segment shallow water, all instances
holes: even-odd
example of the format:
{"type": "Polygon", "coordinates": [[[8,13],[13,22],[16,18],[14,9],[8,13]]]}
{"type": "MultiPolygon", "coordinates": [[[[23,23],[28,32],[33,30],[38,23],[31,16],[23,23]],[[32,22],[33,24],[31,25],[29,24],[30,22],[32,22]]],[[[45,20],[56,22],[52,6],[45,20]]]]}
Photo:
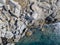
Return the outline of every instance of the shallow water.
{"type": "Polygon", "coordinates": [[[18,43],[15,44],[18,45],[60,45],[60,23],[54,23],[56,24],[45,25],[44,27],[44,31],[42,31],[38,28],[30,29],[33,31],[33,35],[30,37],[25,37],[21,39],[18,43]]]}

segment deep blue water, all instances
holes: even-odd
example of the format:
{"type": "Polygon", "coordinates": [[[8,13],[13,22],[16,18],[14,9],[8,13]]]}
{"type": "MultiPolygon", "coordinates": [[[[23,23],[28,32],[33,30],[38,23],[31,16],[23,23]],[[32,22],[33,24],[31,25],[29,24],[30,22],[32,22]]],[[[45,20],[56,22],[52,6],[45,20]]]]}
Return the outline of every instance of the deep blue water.
{"type": "Polygon", "coordinates": [[[56,24],[52,25],[48,25],[44,26],[44,28],[45,26],[44,31],[42,31],[38,28],[30,29],[33,31],[33,35],[30,37],[26,37],[22,38],[19,42],[16,43],[16,45],[60,45],[60,34],[59,30],[60,32],[60,27],[55,25],[58,25],[56,24]]]}

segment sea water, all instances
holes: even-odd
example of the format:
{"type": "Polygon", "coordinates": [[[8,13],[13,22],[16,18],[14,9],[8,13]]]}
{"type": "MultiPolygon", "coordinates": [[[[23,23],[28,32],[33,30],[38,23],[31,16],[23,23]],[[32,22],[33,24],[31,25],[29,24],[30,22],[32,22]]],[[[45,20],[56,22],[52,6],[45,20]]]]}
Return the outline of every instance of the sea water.
{"type": "Polygon", "coordinates": [[[22,38],[19,42],[16,43],[16,45],[60,45],[60,22],[58,23],[57,23],[46,25],[44,27],[44,31],[41,31],[41,29],[37,27],[37,28],[30,29],[34,32],[33,33],[31,37],[26,37],[22,38]]]}

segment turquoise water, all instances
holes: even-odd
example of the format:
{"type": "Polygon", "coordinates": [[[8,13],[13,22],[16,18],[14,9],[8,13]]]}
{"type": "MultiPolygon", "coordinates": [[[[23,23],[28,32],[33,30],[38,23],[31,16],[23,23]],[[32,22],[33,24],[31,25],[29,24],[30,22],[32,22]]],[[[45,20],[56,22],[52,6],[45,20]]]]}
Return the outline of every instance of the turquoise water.
{"type": "Polygon", "coordinates": [[[55,29],[55,25],[47,25],[46,27],[45,25],[44,31],[42,31],[38,28],[30,29],[33,31],[33,35],[30,37],[25,37],[21,39],[18,43],[15,44],[18,45],[60,45],[60,34],[59,36],[60,32],[59,34],[59,29],[55,29]]]}

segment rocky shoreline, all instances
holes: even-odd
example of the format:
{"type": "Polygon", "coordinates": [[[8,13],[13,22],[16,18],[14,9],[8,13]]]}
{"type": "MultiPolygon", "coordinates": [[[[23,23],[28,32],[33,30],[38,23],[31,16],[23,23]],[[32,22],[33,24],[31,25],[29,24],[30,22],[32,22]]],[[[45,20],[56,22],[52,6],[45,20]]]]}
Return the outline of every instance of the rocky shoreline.
{"type": "Polygon", "coordinates": [[[60,2],[59,0],[14,0],[16,1],[12,0],[7,0],[9,1],[5,0],[0,0],[0,44],[3,45],[15,45],[15,42],[17,42],[21,39],[23,38],[21,37],[27,36],[31,36],[33,32],[30,30],[31,28],[38,27],[43,31],[44,30],[42,30],[44,25],[46,24],[50,24],[55,23],[60,21],[60,4],[59,6],[60,2]]]}

